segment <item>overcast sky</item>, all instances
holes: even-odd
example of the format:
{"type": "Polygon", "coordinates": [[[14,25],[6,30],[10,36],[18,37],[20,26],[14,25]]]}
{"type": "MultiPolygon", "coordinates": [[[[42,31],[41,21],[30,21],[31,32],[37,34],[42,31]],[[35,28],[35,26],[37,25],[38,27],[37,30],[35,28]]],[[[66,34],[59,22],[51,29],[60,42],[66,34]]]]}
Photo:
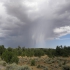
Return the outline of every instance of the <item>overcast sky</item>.
{"type": "MultiPolygon", "coordinates": [[[[62,43],[63,46],[63,40],[65,43],[65,39],[68,43],[70,38],[69,36],[70,32],[70,0],[0,0],[0,42],[1,46],[2,44],[6,46],[7,47],[16,47],[20,45],[21,46],[38,48],[37,47],[41,48],[39,47],[45,48],[43,47],[48,48],[54,47],[53,48],[57,45],[60,45],[62,43]],[[61,43],[58,42],[60,41],[61,43]],[[57,40],[57,44],[56,42],[57,40]]],[[[67,43],[64,44],[67,45],[67,43]]]]}

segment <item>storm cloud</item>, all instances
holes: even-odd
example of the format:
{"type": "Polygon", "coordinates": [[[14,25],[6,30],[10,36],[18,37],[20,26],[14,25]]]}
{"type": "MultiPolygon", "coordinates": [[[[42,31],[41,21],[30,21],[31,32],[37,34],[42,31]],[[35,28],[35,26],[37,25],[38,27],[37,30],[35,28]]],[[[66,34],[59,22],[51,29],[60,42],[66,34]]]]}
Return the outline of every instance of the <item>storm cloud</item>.
{"type": "Polygon", "coordinates": [[[4,44],[6,46],[17,47],[18,45],[28,47],[36,47],[36,43],[37,44],[41,42],[42,44],[43,40],[45,42],[47,40],[55,39],[64,35],[69,34],[69,32],[67,33],[66,29],[65,32],[57,32],[57,29],[61,30],[59,29],[61,28],[70,27],[70,1],[68,0],[52,0],[54,1],[48,0],[0,0],[0,44],[4,44]]]}

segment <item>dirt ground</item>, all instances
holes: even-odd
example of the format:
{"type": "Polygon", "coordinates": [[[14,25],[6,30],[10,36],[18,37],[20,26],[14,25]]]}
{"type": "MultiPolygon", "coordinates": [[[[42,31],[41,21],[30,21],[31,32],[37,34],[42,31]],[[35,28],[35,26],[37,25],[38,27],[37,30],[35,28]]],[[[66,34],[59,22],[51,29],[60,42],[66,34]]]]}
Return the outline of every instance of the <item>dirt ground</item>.
{"type": "Polygon", "coordinates": [[[60,57],[50,58],[46,55],[44,56],[39,57],[41,58],[37,57],[26,57],[28,56],[24,57],[18,56],[18,57],[20,61],[19,60],[19,65],[27,65],[33,70],[44,70],[45,66],[46,68],[47,66],[48,70],[62,70],[63,65],[68,64],[70,64],[70,57],[65,57],[67,58],[63,57],[60,57]],[[31,66],[30,62],[32,62],[30,61],[34,59],[35,61],[35,66],[31,66]],[[37,67],[40,66],[39,68],[37,67]]]}
{"type": "MultiPolygon", "coordinates": [[[[25,57],[18,56],[19,60],[19,61],[18,65],[22,66],[26,65],[32,69],[30,70],[64,70],[62,69],[63,67],[63,66],[68,64],[69,66],[70,64],[70,57],[58,57],[50,58],[46,55],[44,56],[38,57],[36,57],[32,56],[34,57],[29,57],[25,56],[25,57]],[[31,61],[34,60],[35,61],[35,65],[33,66],[31,66],[31,61]]],[[[0,70],[5,70],[7,68],[1,65],[0,66],[0,70]]]]}
{"type": "Polygon", "coordinates": [[[0,70],[5,70],[6,68],[4,66],[0,65],[0,70]]]}

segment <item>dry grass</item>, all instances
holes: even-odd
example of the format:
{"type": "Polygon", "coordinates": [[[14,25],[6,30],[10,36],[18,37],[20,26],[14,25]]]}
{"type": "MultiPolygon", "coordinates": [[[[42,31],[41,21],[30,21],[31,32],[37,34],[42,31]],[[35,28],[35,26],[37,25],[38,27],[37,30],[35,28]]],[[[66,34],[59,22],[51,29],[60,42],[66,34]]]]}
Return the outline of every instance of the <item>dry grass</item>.
{"type": "MultiPolygon", "coordinates": [[[[37,57],[32,56],[34,57],[29,57],[25,56],[25,57],[18,56],[19,60],[18,66],[22,66],[26,65],[32,69],[30,70],[63,70],[62,67],[68,65],[70,65],[70,57],[58,57],[50,58],[46,55],[44,56],[39,57],[41,58],[37,57]],[[35,60],[35,66],[31,66],[31,60],[35,59],[33,60],[35,60]],[[38,68],[38,66],[39,66],[39,67],[38,68]]],[[[5,70],[6,66],[3,66],[3,65],[5,62],[1,60],[0,61],[0,70],[5,70]]],[[[7,63],[7,65],[8,65],[8,64],[7,63]]]]}
{"type": "Polygon", "coordinates": [[[37,57],[19,57],[20,60],[21,58],[21,62],[19,62],[19,65],[25,65],[25,64],[29,66],[30,68],[31,67],[32,70],[45,70],[42,68],[37,68],[38,65],[43,66],[48,68],[48,70],[62,70],[63,65],[68,64],[70,64],[70,57],[65,57],[67,58],[63,57],[60,57],[50,58],[46,55],[44,56],[39,57],[41,58],[37,57]],[[35,66],[30,66],[30,64],[30,63],[32,59],[34,59],[36,63],[35,66]],[[22,62],[23,61],[25,62],[22,62]]]}

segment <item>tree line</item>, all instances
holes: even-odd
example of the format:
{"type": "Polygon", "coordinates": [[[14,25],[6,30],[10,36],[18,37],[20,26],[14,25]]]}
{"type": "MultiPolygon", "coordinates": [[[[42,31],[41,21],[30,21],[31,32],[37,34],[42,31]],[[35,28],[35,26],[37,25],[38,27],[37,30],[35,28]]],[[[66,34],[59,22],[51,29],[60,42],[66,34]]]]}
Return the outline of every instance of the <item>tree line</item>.
{"type": "Polygon", "coordinates": [[[14,62],[18,63],[18,59],[19,60],[17,56],[23,56],[24,57],[25,56],[30,57],[35,56],[40,57],[46,55],[48,55],[50,57],[60,57],[58,56],[66,57],[70,56],[70,46],[61,46],[63,45],[59,46],[55,46],[57,47],[55,49],[51,48],[27,48],[18,46],[17,48],[13,48],[11,47],[5,48],[4,45],[0,45],[0,57],[8,63],[13,63],[14,62]]]}

